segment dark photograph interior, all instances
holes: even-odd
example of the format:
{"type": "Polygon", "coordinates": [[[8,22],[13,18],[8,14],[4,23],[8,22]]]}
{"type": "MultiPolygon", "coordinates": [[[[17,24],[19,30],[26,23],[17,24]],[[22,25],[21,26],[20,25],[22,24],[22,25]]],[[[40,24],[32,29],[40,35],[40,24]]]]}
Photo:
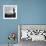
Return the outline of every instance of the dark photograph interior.
{"type": "Polygon", "coordinates": [[[7,8],[6,6],[5,13],[5,18],[15,18],[16,17],[15,8],[7,8]]]}

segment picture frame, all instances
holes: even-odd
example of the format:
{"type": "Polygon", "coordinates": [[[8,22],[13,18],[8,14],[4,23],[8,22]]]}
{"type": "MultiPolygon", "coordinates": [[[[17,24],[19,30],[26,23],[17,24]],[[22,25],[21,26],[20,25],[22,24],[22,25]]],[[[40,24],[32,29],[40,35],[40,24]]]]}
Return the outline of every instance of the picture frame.
{"type": "Polygon", "coordinates": [[[3,19],[17,19],[17,5],[3,5],[3,19]]]}
{"type": "Polygon", "coordinates": [[[19,37],[18,41],[21,42],[22,40],[26,40],[27,42],[27,40],[36,41],[46,41],[46,25],[44,24],[19,24],[18,27],[18,39],[19,37]],[[28,29],[28,33],[27,31],[28,29]],[[25,33],[25,31],[26,31],[26,32],[25,33]],[[26,37],[26,38],[25,39],[25,37],[26,37]]]}

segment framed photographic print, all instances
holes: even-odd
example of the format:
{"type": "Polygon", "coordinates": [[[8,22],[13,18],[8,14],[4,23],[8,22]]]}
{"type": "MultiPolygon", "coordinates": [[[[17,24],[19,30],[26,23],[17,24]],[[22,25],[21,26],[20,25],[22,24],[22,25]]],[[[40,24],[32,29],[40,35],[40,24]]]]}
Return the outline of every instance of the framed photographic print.
{"type": "Polygon", "coordinates": [[[19,24],[18,27],[18,40],[19,42],[23,40],[27,40],[36,41],[46,41],[46,25],[44,24],[39,25],[41,24],[19,24]]]}
{"type": "Polygon", "coordinates": [[[17,5],[3,5],[3,19],[17,19],[17,5]]]}

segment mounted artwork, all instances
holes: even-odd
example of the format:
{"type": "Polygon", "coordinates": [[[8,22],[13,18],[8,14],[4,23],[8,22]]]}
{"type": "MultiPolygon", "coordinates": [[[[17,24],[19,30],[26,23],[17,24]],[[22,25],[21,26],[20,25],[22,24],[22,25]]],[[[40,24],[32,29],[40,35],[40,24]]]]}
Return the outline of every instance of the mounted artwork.
{"type": "Polygon", "coordinates": [[[17,5],[3,5],[3,19],[17,19],[17,5]]]}
{"type": "MultiPolygon", "coordinates": [[[[29,39],[33,41],[46,41],[46,25],[19,25],[20,31],[19,29],[20,33],[20,40],[24,39],[22,40],[26,39],[24,40],[29,40],[29,39]]],[[[18,31],[18,33],[19,33],[19,32],[18,31]]]]}

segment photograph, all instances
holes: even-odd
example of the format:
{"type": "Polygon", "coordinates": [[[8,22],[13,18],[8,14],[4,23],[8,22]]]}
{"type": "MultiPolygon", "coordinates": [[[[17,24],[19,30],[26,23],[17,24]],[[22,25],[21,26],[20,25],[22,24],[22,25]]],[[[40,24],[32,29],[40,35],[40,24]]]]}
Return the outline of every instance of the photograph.
{"type": "Polygon", "coordinates": [[[3,19],[17,19],[17,5],[3,5],[3,19]]]}
{"type": "Polygon", "coordinates": [[[36,44],[38,44],[38,42],[40,46],[41,44],[40,45],[41,41],[43,45],[43,42],[46,42],[46,25],[41,25],[37,24],[39,25],[35,24],[19,24],[18,27],[18,40],[20,44],[18,45],[23,46],[30,46],[35,43],[36,44]]]}
{"type": "Polygon", "coordinates": [[[25,40],[38,41],[46,41],[46,25],[28,25],[24,24],[26,25],[19,25],[20,29],[20,40],[25,40]]]}

